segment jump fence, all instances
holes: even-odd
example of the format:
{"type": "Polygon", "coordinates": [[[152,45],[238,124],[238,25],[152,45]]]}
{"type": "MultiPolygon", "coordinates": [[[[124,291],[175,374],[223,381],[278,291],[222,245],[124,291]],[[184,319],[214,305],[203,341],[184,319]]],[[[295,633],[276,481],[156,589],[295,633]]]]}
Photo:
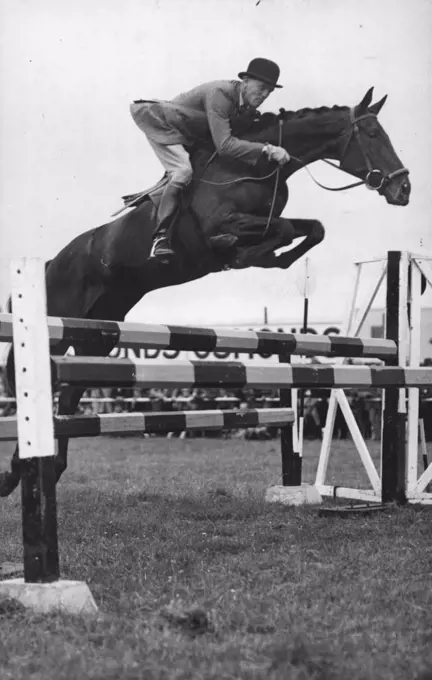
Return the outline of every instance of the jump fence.
{"type": "MultiPolygon", "coordinates": [[[[432,367],[406,366],[406,346],[403,342],[404,358],[401,362],[401,327],[407,324],[408,306],[400,291],[409,283],[400,273],[405,260],[401,252],[389,252],[387,264],[386,339],[310,335],[140,324],[121,322],[46,317],[46,304],[42,262],[24,259],[11,264],[13,314],[0,314],[0,342],[14,341],[17,391],[17,418],[0,419],[0,439],[18,439],[20,448],[24,546],[24,574],[26,583],[48,583],[60,579],[57,539],[57,526],[54,460],[54,438],[98,436],[105,433],[181,431],[191,429],[219,429],[268,425],[281,427],[282,486],[301,486],[301,458],[295,448],[293,435],[294,411],[291,405],[291,388],[331,388],[337,392],[349,387],[378,387],[384,389],[381,448],[381,476],[373,479],[373,493],[365,496],[376,501],[406,503],[407,497],[407,466],[414,464],[407,457],[405,441],[406,413],[405,402],[406,390],[418,394],[418,388],[432,386],[432,367]],[[56,390],[66,387],[171,387],[276,388],[280,390],[280,408],[243,411],[194,411],[167,413],[126,413],[91,416],[52,416],[52,384],[56,390]],[[139,348],[236,352],[279,355],[279,363],[246,364],[239,361],[181,361],[135,360],[90,356],[50,356],[49,347],[55,353],[56,345],[71,346],[91,340],[113,345],[139,348]],[[290,365],[290,356],[296,354],[306,356],[373,358],[382,360],[383,366],[336,366],[290,365]]],[[[319,460],[321,487],[327,462],[319,460]]],[[[431,469],[423,475],[422,483],[432,479],[431,469]]]]}

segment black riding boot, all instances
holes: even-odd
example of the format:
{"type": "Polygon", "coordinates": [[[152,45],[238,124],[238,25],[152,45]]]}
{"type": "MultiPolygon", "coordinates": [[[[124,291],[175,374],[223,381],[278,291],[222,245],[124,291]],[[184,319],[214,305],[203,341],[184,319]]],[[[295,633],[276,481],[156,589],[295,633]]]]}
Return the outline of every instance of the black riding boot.
{"type": "Polygon", "coordinates": [[[182,188],[174,185],[168,184],[165,189],[159,206],[157,218],[157,226],[154,238],[151,252],[149,257],[167,263],[173,258],[175,254],[171,246],[170,231],[176,217],[176,212],[180,195],[182,191],[182,188]]]}

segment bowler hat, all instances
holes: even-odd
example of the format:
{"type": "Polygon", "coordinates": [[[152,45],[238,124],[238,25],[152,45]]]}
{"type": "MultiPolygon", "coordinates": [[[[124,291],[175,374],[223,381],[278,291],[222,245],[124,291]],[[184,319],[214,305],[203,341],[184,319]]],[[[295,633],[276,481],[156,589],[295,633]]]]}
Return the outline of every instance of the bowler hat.
{"type": "Polygon", "coordinates": [[[237,77],[242,78],[246,76],[260,80],[276,88],[281,88],[282,86],[277,84],[277,82],[280,72],[279,66],[274,62],[270,60],[262,58],[255,58],[250,62],[247,70],[239,73],[237,77]]]}

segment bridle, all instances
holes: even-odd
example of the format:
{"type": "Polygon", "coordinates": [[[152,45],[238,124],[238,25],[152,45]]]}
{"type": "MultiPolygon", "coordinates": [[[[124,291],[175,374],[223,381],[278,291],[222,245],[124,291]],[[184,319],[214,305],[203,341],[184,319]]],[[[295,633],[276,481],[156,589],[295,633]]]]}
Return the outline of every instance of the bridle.
{"type": "Polygon", "coordinates": [[[350,120],[351,126],[349,131],[343,134],[348,136],[342,151],[339,166],[326,159],[323,159],[326,163],[340,170],[347,171],[342,165],[353,136],[355,136],[359,148],[364,160],[367,169],[367,173],[365,179],[345,187],[332,188],[328,187],[323,187],[329,190],[337,191],[356,186],[365,185],[369,190],[380,191],[394,178],[403,174],[409,174],[409,170],[404,167],[398,169],[388,174],[384,174],[380,169],[374,168],[368,155],[366,152],[362,143],[358,122],[368,118],[377,118],[376,114],[369,112],[356,117],[355,114],[355,108],[350,108],[350,120]]]}
{"type": "MultiPolygon", "coordinates": [[[[398,169],[388,174],[384,174],[381,170],[374,168],[368,155],[362,143],[358,122],[370,117],[377,118],[376,114],[369,112],[356,117],[355,112],[355,108],[350,108],[350,129],[346,132],[342,133],[341,138],[346,138],[340,157],[339,166],[327,159],[321,159],[326,163],[339,170],[348,172],[342,165],[353,137],[354,135],[367,168],[367,173],[365,178],[353,183],[339,187],[328,187],[317,180],[310,171],[304,161],[291,155],[291,158],[300,164],[307,172],[316,185],[328,191],[337,192],[364,185],[371,190],[380,191],[395,177],[405,174],[409,174],[409,170],[404,167],[398,169]]],[[[267,235],[272,219],[280,177],[280,166],[276,171],[276,179],[268,218],[264,232],[263,238],[267,235]]],[[[279,118],[278,143],[280,147],[282,143],[282,132],[285,109],[280,109],[279,118]]],[[[327,144],[321,149],[324,151],[327,144]]]]}

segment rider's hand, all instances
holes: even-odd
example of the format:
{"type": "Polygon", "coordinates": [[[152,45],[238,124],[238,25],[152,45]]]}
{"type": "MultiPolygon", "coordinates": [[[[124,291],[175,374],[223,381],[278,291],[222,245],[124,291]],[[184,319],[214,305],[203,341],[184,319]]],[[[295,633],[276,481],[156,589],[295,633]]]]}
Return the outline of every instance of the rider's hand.
{"type": "Polygon", "coordinates": [[[273,147],[273,149],[271,155],[271,160],[272,160],[276,162],[280,165],[284,165],[286,163],[290,161],[290,157],[288,153],[284,148],[280,147],[273,147]]]}
{"type": "Polygon", "coordinates": [[[265,146],[265,150],[270,161],[276,162],[280,165],[284,165],[286,163],[290,161],[290,156],[284,148],[267,144],[265,146]]]}

